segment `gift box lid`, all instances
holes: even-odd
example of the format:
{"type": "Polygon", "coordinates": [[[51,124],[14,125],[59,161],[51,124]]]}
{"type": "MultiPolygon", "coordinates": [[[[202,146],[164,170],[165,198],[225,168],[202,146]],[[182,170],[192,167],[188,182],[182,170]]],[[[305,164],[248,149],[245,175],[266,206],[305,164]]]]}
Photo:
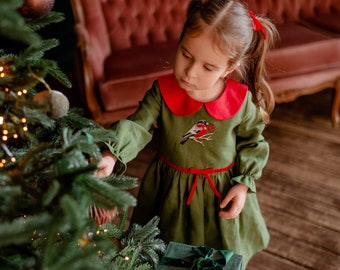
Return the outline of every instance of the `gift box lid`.
{"type": "Polygon", "coordinates": [[[234,253],[230,250],[216,250],[212,248],[204,246],[197,247],[190,245],[174,242],[170,242],[167,247],[156,269],[157,270],[182,270],[189,269],[196,270],[194,269],[215,270],[242,270],[243,260],[242,256],[234,253]]]}

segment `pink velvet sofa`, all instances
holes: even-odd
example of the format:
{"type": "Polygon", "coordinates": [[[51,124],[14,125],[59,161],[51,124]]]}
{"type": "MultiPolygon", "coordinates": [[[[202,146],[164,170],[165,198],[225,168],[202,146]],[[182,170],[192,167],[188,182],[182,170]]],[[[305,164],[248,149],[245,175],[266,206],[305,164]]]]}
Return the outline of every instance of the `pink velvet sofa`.
{"type": "MultiPolygon", "coordinates": [[[[160,75],[171,72],[173,59],[176,49],[179,36],[185,17],[188,0],[71,0],[75,21],[75,30],[78,42],[81,79],[87,102],[87,106],[94,120],[103,125],[107,125],[118,119],[124,118],[134,111],[145,93],[150,87],[153,81],[160,75]]],[[[269,0],[250,0],[245,1],[254,12],[270,17],[277,26],[281,39],[276,48],[271,51],[266,61],[270,81],[277,103],[290,102],[303,95],[312,94],[327,88],[334,88],[334,97],[331,106],[331,120],[334,127],[339,121],[340,91],[340,0],[285,0],[281,1],[269,0]]]]}

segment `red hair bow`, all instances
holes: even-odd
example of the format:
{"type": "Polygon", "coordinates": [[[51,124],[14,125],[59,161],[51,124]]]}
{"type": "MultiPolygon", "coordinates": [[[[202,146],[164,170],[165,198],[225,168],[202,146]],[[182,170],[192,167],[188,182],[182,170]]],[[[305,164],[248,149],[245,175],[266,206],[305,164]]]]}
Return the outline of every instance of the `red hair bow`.
{"type": "Polygon", "coordinates": [[[255,12],[249,11],[249,14],[251,18],[253,21],[253,28],[255,31],[259,31],[261,30],[263,34],[265,40],[266,38],[266,32],[264,27],[261,23],[256,17],[254,13],[255,12]]]}

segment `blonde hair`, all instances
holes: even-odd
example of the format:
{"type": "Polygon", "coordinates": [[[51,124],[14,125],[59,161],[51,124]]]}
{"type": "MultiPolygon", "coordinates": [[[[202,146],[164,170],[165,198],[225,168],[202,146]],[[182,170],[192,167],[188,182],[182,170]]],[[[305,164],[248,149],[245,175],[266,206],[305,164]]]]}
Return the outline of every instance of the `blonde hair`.
{"type": "Polygon", "coordinates": [[[187,13],[187,18],[182,31],[181,40],[186,34],[195,35],[200,33],[204,30],[210,31],[213,36],[214,40],[220,51],[229,55],[229,65],[235,68],[237,79],[241,82],[247,84],[253,96],[253,102],[260,108],[263,121],[267,124],[270,119],[270,115],[274,108],[275,104],[273,93],[266,80],[266,74],[264,62],[266,53],[274,44],[278,36],[276,28],[268,19],[255,16],[255,20],[257,20],[263,25],[263,31],[254,31],[254,20],[250,15],[246,7],[241,2],[230,0],[192,0],[189,5],[187,13]]]}

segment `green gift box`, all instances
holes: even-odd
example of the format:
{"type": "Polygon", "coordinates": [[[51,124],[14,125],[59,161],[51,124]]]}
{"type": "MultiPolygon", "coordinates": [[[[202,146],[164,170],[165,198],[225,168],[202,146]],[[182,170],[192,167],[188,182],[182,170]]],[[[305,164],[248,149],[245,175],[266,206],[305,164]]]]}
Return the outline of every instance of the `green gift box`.
{"type": "Polygon", "coordinates": [[[243,258],[242,256],[234,253],[230,250],[216,250],[212,248],[206,246],[202,246],[198,247],[190,245],[174,242],[170,242],[167,247],[156,269],[157,270],[183,270],[187,269],[194,270],[242,270],[243,258]]]}

